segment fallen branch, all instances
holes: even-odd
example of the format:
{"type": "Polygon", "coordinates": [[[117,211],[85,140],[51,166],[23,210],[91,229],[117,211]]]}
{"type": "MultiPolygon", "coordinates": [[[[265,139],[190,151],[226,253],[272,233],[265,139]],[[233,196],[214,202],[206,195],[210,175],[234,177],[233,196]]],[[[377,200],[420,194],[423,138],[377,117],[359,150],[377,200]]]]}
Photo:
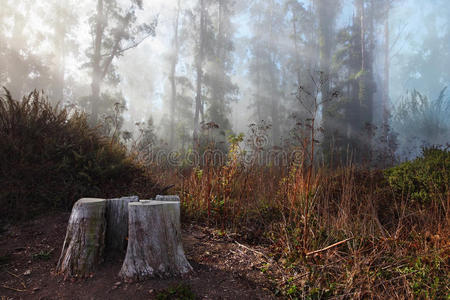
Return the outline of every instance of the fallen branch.
{"type": "Polygon", "coordinates": [[[258,254],[269,260],[270,260],[265,254],[259,251],[248,247],[244,245],[239,243],[240,242],[235,241],[236,244],[241,247],[245,249],[258,254]]]}
{"type": "Polygon", "coordinates": [[[306,253],[306,256],[309,256],[326,251],[330,249],[340,245],[348,241],[353,239],[354,238],[349,238],[344,240],[331,245],[326,247],[322,249],[321,249],[306,253]]]}

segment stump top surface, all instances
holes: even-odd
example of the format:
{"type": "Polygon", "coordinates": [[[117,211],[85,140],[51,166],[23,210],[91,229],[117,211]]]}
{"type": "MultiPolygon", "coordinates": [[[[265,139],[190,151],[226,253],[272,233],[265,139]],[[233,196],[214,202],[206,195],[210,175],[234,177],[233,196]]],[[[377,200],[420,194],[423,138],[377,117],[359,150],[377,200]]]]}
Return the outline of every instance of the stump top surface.
{"type": "Polygon", "coordinates": [[[157,201],[167,201],[176,202],[180,202],[180,199],[178,195],[157,195],[155,199],[157,201]]]}
{"type": "Polygon", "coordinates": [[[78,202],[82,204],[96,204],[101,203],[106,201],[105,199],[97,198],[83,198],[77,201],[78,202]]]}
{"type": "Polygon", "coordinates": [[[139,201],[139,200],[138,196],[127,196],[125,197],[116,198],[106,199],[109,201],[125,201],[123,200],[128,201],[135,202],[139,201]]]}
{"type": "Polygon", "coordinates": [[[131,206],[147,206],[164,205],[179,205],[179,202],[173,201],[165,201],[147,200],[140,200],[140,202],[132,202],[128,204],[131,206]]]}

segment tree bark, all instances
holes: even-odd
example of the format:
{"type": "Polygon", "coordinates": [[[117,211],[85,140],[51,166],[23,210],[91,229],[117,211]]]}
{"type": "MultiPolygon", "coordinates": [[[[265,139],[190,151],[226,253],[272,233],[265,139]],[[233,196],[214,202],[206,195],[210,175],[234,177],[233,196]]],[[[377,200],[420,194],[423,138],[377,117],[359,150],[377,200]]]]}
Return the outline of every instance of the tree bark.
{"type": "Polygon", "coordinates": [[[180,211],[180,203],[176,201],[148,201],[134,202],[129,204],[129,238],[126,256],[121,270],[119,276],[126,281],[138,281],[156,277],[164,278],[178,276],[191,272],[192,268],[184,255],[181,238],[180,211]]]}
{"type": "Polygon", "coordinates": [[[106,254],[124,254],[126,250],[127,245],[128,229],[128,204],[132,202],[138,202],[139,200],[137,196],[133,196],[129,197],[125,197],[106,200],[106,218],[107,222],[106,235],[106,254]]]}
{"type": "Polygon", "coordinates": [[[105,235],[106,223],[105,215],[106,203],[104,199],[84,198],[77,201],[74,206],[70,217],[66,235],[61,254],[56,268],[57,272],[66,276],[86,277],[95,271],[96,266],[103,261],[103,256],[105,235]]]}

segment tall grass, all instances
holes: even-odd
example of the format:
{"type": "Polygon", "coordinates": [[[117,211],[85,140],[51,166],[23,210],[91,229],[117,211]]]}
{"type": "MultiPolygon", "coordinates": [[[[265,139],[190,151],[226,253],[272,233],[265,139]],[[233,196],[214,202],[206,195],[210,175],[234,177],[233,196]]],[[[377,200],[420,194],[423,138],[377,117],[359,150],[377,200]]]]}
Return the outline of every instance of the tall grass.
{"type": "MultiPolygon", "coordinates": [[[[307,154],[286,166],[265,166],[244,164],[237,145],[232,145],[228,162],[220,166],[205,166],[194,168],[183,177],[179,184],[185,215],[191,220],[202,222],[238,233],[249,243],[264,243],[269,246],[274,256],[283,267],[286,280],[281,279],[274,281],[274,289],[280,289],[286,297],[336,298],[375,298],[379,299],[430,298],[446,298],[449,294],[449,258],[450,251],[448,210],[438,209],[432,205],[424,206],[412,200],[407,190],[400,193],[391,187],[382,170],[369,170],[350,163],[333,169],[323,166],[313,166],[307,154]],[[326,248],[337,243],[336,247],[326,248]]],[[[446,207],[450,204],[448,186],[446,192],[446,207]]],[[[442,203],[442,199],[436,199],[435,203],[442,203]]]]}

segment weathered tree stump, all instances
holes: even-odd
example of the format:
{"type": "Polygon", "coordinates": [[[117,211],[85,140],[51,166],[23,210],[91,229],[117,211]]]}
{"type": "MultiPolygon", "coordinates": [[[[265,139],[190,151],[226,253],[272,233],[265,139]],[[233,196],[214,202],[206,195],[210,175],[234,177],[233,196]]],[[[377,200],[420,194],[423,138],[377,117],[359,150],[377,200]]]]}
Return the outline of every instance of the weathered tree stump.
{"type": "Polygon", "coordinates": [[[137,281],[155,277],[165,278],[179,276],[191,272],[192,268],[185,256],[181,239],[180,210],[180,203],[175,201],[160,201],[146,200],[148,201],[135,202],[129,203],[129,237],[127,250],[125,259],[120,272],[119,276],[126,281],[137,281]]]}
{"type": "Polygon", "coordinates": [[[105,215],[106,202],[104,199],[84,198],[76,202],[72,210],[68,225],[65,239],[60,257],[56,268],[57,272],[66,276],[85,277],[89,276],[95,269],[95,267],[103,261],[103,256],[106,224],[105,215]]]}
{"type": "Polygon", "coordinates": [[[106,199],[106,218],[107,222],[106,237],[106,252],[109,254],[119,254],[123,255],[125,253],[127,245],[128,229],[128,204],[132,202],[138,202],[140,199],[136,196],[132,196],[130,197],[125,197],[110,199],[106,199]]]}

